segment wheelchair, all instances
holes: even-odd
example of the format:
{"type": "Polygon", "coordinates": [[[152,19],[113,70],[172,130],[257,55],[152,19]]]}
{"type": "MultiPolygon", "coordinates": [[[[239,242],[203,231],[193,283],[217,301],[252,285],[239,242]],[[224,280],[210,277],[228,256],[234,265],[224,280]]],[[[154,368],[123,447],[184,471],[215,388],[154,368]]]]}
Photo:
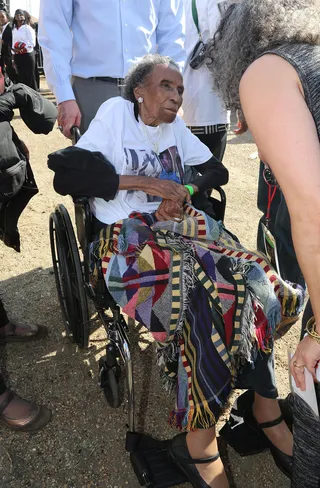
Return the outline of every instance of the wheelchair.
{"type": "MultiPolygon", "coordinates": [[[[90,267],[89,246],[93,239],[92,226],[92,216],[88,197],[73,198],[75,213],[76,237],[69,213],[63,204],[58,204],[49,219],[49,230],[52,259],[57,292],[67,336],[73,342],[81,349],[86,349],[89,343],[90,323],[88,300],[92,303],[105,329],[108,341],[105,355],[99,361],[99,384],[111,408],[118,408],[123,400],[123,377],[120,364],[124,364],[128,407],[128,429],[126,441],[126,449],[130,454],[131,463],[141,486],[149,488],[166,488],[184,483],[188,481],[170,459],[167,450],[168,441],[160,441],[137,431],[135,427],[135,406],[133,364],[128,335],[128,325],[122,314],[120,309],[108,291],[101,271],[97,284],[93,287],[90,280],[90,267]]],[[[226,197],[223,190],[218,187],[219,199],[210,197],[218,218],[223,221],[226,204],[226,197]]],[[[79,129],[74,129],[74,142],[80,138],[79,129]]]]}

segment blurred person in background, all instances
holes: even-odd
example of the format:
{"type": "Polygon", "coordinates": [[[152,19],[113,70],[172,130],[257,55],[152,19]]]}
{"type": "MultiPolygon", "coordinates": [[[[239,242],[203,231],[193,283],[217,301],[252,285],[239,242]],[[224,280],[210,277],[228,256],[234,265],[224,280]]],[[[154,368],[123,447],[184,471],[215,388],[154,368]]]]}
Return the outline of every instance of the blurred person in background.
{"type": "Polygon", "coordinates": [[[22,83],[37,91],[39,89],[36,77],[36,55],[35,51],[36,43],[36,37],[34,29],[30,25],[31,18],[29,13],[23,10],[19,9],[15,13],[13,22],[12,37],[12,49],[14,53],[14,60],[17,70],[17,82],[22,83]]]}
{"type": "Polygon", "coordinates": [[[102,2],[98,0],[91,1],[89,7],[86,3],[73,0],[42,0],[40,7],[39,30],[39,42],[42,48],[44,59],[44,67],[47,81],[57,100],[59,113],[58,122],[65,136],[70,138],[70,129],[74,126],[80,127],[82,132],[86,131],[101,104],[110,98],[121,95],[123,80],[131,66],[140,58],[147,54],[157,53],[168,56],[178,63],[181,70],[183,70],[186,55],[184,49],[184,34],[185,30],[183,0],[139,0],[139,2],[102,2]]]}
{"type": "Polygon", "coordinates": [[[0,66],[3,73],[7,76],[14,82],[16,78],[16,74],[15,70],[13,66],[12,45],[12,28],[8,14],[5,10],[0,10],[0,24],[2,28],[2,38],[0,60],[0,66]]]}

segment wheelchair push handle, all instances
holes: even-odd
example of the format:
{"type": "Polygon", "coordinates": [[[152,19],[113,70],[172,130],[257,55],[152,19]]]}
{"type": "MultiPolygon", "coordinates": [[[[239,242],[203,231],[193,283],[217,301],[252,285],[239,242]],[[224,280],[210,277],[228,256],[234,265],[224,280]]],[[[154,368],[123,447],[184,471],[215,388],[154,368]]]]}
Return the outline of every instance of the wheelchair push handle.
{"type": "Polygon", "coordinates": [[[72,142],[74,146],[77,143],[81,137],[80,129],[78,127],[74,126],[71,129],[72,142]]]}

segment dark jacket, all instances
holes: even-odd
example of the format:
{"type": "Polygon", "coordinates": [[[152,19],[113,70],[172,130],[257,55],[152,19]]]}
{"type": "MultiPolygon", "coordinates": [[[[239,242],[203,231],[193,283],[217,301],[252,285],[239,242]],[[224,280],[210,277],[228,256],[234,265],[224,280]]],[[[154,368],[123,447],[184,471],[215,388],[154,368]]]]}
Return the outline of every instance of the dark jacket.
{"type": "Polygon", "coordinates": [[[118,190],[119,182],[119,175],[117,175],[113,166],[100,152],[93,152],[73,146],[49,154],[48,159],[48,167],[55,172],[53,185],[56,192],[62,195],[70,195],[75,198],[78,197],[98,197],[106,200],[110,200],[114,199],[118,190]]]}
{"type": "Polygon", "coordinates": [[[21,117],[30,130],[38,134],[47,134],[52,130],[57,117],[57,111],[54,105],[32,89],[22,84],[10,85],[0,97],[0,239],[8,246],[20,253],[20,238],[17,226],[19,217],[29,201],[38,191],[29,161],[25,152],[25,148],[11,125],[14,114],[13,109],[19,109],[21,117]]]}
{"type": "Polygon", "coordinates": [[[3,73],[7,75],[14,82],[16,77],[16,72],[13,66],[12,45],[12,28],[11,24],[8,24],[2,34],[2,42],[1,49],[0,64],[3,73]]]}

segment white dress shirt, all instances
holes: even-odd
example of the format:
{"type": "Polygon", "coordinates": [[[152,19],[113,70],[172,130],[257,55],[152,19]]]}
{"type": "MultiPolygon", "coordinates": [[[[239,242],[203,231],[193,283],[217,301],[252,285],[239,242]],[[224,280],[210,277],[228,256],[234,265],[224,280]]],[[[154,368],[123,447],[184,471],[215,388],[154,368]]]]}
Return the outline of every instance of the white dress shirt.
{"type": "MultiPolygon", "coordinates": [[[[192,69],[189,65],[187,60],[184,75],[184,83],[185,89],[183,97],[183,109],[184,113],[183,118],[187,126],[207,126],[230,123],[230,114],[218,94],[214,92],[211,75],[205,64],[197,70],[192,69]]],[[[228,1],[210,0],[196,0],[200,30],[204,44],[214,36],[221,18],[221,14],[227,5],[228,1]]],[[[199,38],[192,14],[192,0],[184,0],[186,20],[186,33],[185,46],[188,60],[199,38]]]]}
{"type": "Polygon", "coordinates": [[[75,98],[71,84],[71,76],[86,78],[107,76],[115,78],[123,78],[132,64],[146,54],[158,52],[171,57],[183,68],[186,55],[184,49],[184,17],[183,0],[90,0],[41,0],[39,23],[39,42],[42,48],[44,57],[44,67],[48,84],[56,96],[58,103],[75,98]]]}
{"type": "Polygon", "coordinates": [[[14,47],[15,43],[18,42],[22,42],[26,44],[26,49],[28,53],[32,52],[36,44],[36,38],[35,31],[30,25],[24,24],[18,30],[15,26],[12,31],[12,46],[14,47]]]}

